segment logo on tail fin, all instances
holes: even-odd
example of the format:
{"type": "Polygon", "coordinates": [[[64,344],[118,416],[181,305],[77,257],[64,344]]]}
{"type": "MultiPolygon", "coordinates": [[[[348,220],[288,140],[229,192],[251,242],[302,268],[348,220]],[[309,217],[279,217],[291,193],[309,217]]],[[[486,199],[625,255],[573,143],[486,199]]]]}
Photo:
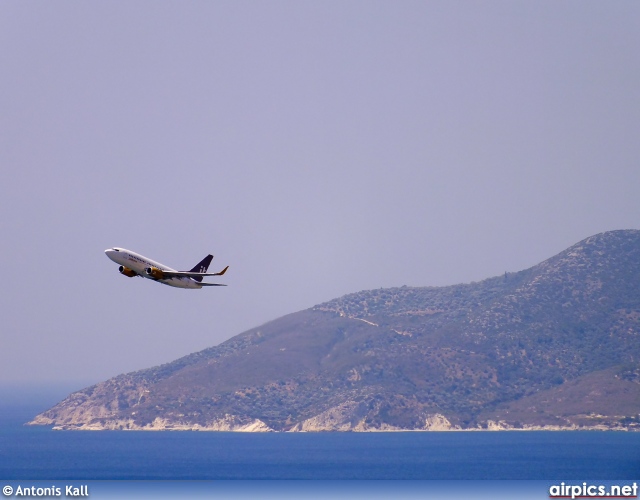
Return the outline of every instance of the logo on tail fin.
{"type": "MultiPolygon", "coordinates": [[[[192,269],[189,271],[192,272],[206,273],[211,262],[214,257],[210,254],[207,256],[192,269]]],[[[201,283],[203,279],[202,277],[194,277],[193,279],[201,283]]]]}

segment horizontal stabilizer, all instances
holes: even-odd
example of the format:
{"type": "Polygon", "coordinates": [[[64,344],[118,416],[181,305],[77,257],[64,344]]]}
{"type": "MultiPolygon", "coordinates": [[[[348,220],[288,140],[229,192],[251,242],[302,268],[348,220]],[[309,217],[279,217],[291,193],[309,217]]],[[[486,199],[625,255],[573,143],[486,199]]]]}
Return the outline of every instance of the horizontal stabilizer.
{"type": "Polygon", "coordinates": [[[165,278],[182,277],[195,278],[193,279],[201,278],[207,276],[220,276],[225,273],[229,266],[227,266],[224,270],[218,273],[195,272],[191,271],[167,271],[163,270],[162,273],[165,278]]]}

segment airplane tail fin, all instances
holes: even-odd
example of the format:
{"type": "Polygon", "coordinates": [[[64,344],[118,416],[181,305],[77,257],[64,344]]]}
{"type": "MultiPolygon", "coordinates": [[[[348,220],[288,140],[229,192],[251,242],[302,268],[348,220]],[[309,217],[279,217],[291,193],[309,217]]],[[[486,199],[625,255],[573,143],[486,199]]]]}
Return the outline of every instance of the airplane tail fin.
{"type": "MultiPolygon", "coordinates": [[[[193,272],[206,273],[211,262],[213,257],[210,253],[192,269],[188,272],[193,272]]],[[[202,282],[203,277],[194,277],[193,279],[199,282],[202,282]]]]}

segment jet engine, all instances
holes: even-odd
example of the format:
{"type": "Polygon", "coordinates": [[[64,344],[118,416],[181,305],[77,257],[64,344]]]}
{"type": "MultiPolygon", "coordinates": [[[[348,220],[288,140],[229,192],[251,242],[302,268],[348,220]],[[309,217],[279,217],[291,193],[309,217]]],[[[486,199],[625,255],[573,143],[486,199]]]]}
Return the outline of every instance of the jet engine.
{"type": "Polygon", "coordinates": [[[124,275],[128,277],[134,277],[138,274],[134,271],[124,266],[120,266],[119,268],[119,272],[124,275]]]}
{"type": "Polygon", "coordinates": [[[155,279],[159,280],[164,278],[164,276],[162,270],[155,267],[150,267],[145,269],[145,273],[149,276],[155,279]]]}

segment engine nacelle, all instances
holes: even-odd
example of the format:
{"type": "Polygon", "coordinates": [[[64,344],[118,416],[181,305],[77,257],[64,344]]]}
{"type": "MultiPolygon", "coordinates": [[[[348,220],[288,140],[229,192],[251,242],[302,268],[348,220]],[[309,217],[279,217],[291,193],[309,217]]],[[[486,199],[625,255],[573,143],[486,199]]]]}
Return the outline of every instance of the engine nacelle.
{"type": "Polygon", "coordinates": [[[124,275],[128,277],[133,277],[137,276],[137,273],[131,269],[128,268],[124,266],[120,266],[119,268],[119,272],[124,275]]]}
{"type": "Polygon", "coordinates": [[[162,270],[155,267],[150,267],[145,269],[145,273],[149,276],[155,279],[159,280],[164,278],[164,276],[162,270]]]}

